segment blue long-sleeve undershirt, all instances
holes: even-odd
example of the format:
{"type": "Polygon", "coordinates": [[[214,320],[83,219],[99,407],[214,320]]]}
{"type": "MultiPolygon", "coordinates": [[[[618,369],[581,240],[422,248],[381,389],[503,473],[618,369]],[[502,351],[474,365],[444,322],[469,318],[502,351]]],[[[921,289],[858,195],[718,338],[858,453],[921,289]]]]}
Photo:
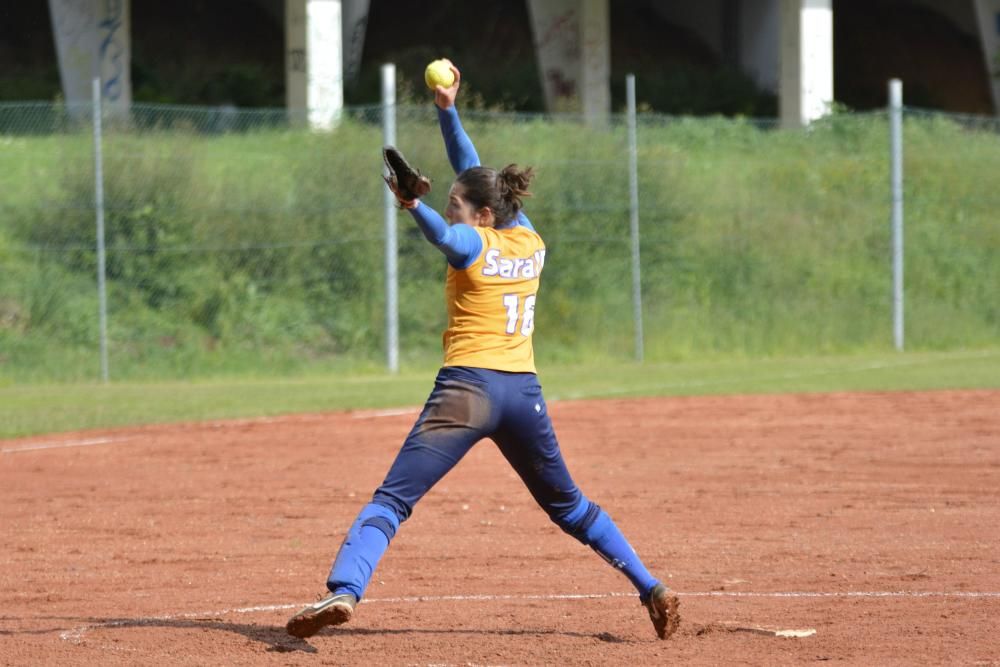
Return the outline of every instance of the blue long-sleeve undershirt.
{"type": "MultiPolygon", "coordinates": [[[[451,106],[446,109],[438,108],[438,122],[441,126],[441,135],[444,139],[444,147],[448,154],[448,160],[457,175],[471,167],[478,167],[480,163],[476,148],[462,126],[462,122],[458,116],[458,107],[451,106]]],[[[519,211],[513,223],[535,231],[530,221],[523,211],[519,211]]]]}
{"type": "MultiPolygon", "coordinates": [[[[481,165],[479,157],[471,140],[461,123],[456,106],[445,109],[437,108],[440,127],[449,160],[456,174],[460,173],[466,169],[481,165]]],[[[527,216],[522,212],[518,213],[513,223],[508,223],[508,226],[520,225],[535,231],[527,216]]]]}
{"type": "MultiPolygon", "coordinates": [[[[419,202],[417,206],[409,211],[427,240],[441,251],[454,268],[463,269],[471,265],[479,256],[483,249],[482,239],[473,228],[465,224],[449,225],[439,213],[430,207],[419,202]]],[[[447,109],[438,109],[439,123],[449,161],[457,174],[469,168],[481,165],[479,157],[470,138],[463,128],[456,108],[453,106],[447,109]]],[[[502,228],[519,225],[535,231],[528,218],[523,212],[519,212],[515,220],[497,228],[502,228]]]]}
{"type": "Polygon", "coordinates": [[[456,107],[452,106],[447,109],[437,107],[440,127],[449,160],[456,174],[460,173],[467,169],[481,164],[473,143],[461,124],[456,107]]]}
{"type": "Polygon", "coordinates": [[[452,266],[458,269],[465,269],[474,262],[482,251],[483,245],[481,237],[471,226],[461,223],[449,225],[441,215],[431,207],[418,202],[417,206],[409,211],[427,240],[443,252],[452,266]]]}

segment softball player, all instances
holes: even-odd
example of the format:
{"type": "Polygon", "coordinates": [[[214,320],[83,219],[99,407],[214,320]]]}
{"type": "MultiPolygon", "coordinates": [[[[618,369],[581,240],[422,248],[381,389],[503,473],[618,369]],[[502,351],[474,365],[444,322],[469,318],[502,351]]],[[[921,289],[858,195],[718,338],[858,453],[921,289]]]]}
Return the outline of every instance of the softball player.
{"type": "Polygon", "coordinates": [[[480,439],[491,438],[551,520],[629,578],[661,639],[667,639],[679,626],[678,599],[650,573],[607,513],[583,495],[572,479],[563,460],[535,371],[532,342],[536,296],[545,261],[545,245],[521,209],[533,171],[511,165],[499,171],[480,166],[479,158],[458,117],[454,104],[461,73],[452,65],[456,78],[451,88],[437,87],[435,100],[448,157],[458,176],[450,189],[445,218],[418,200],[400,200],[430,243],[442,251],[448,262],[446,285],[448,325],[443,337],[445,359],[435,386],[383,482],[348,531],[327,579],[328,596],[296,613],[287,623],[287,632],[298,637],[311,637],[323,627],[350,621],[380,559],[413,507],[480,439]]]}

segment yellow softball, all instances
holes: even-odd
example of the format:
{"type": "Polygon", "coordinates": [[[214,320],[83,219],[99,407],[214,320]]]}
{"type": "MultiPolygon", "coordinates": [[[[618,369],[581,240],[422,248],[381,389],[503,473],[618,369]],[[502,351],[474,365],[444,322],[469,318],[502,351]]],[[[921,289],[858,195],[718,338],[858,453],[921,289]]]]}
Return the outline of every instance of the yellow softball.
{"type": "Polygon", "coordinates": [[[426,85],[433,91],[438,85],[447,88],[454,84],[455,76],[448,62],[444,59],[439,59],[433,61],[427,65],[424,76],[426,85]]]}

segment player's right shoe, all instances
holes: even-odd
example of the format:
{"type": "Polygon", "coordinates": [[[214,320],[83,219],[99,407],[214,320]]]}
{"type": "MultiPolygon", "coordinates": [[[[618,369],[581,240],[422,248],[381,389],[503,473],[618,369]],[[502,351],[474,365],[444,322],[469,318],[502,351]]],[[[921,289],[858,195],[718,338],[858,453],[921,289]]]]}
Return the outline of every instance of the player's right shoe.
{"type": "Polygon", "coordinates": [[[658,583],[650,592],[647,598],[643,601],[659,639],[668,639],[677,629],[680,623],[680,616],[678,611],[679,601],[664,585],[658,583]]]}
{"type": "Polygon", "coordinates": [[[326,597],[304,608],[290,618],[286,625],[286,630],[289,635],[300,638],[311,637],[324,627],[343,624],[351,620],[358,599],[351,593],[335,594],[329,593],[326,597]]]}

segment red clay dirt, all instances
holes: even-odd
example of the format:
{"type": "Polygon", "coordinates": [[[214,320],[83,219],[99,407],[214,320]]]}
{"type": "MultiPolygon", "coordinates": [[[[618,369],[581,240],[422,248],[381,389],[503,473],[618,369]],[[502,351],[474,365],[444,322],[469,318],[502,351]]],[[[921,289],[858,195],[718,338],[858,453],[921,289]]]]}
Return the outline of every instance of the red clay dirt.
{"type": "Polygon", "coordinates": [[[0,663],[5,665],[146,664],[169,665],[246,664],[316,665],[709,664],[1000,664],[1000,391],[750,396],[559,402],[550,407],[571,471],[585,493],[610,512],[647,563],[681,596],[682,627],[671,641],[659,641],[625,578],[547,521],[490,442],[483,442],[425,498],[397,536],[352,622],[305,641],[284,633],[286,617],[319,593],[343,533],[384,475],[415,416],[337,413],[57,435],[0,442],[0,663]],[[815,629],[811,638],[779,638],[739,629],[815,629]]]}

